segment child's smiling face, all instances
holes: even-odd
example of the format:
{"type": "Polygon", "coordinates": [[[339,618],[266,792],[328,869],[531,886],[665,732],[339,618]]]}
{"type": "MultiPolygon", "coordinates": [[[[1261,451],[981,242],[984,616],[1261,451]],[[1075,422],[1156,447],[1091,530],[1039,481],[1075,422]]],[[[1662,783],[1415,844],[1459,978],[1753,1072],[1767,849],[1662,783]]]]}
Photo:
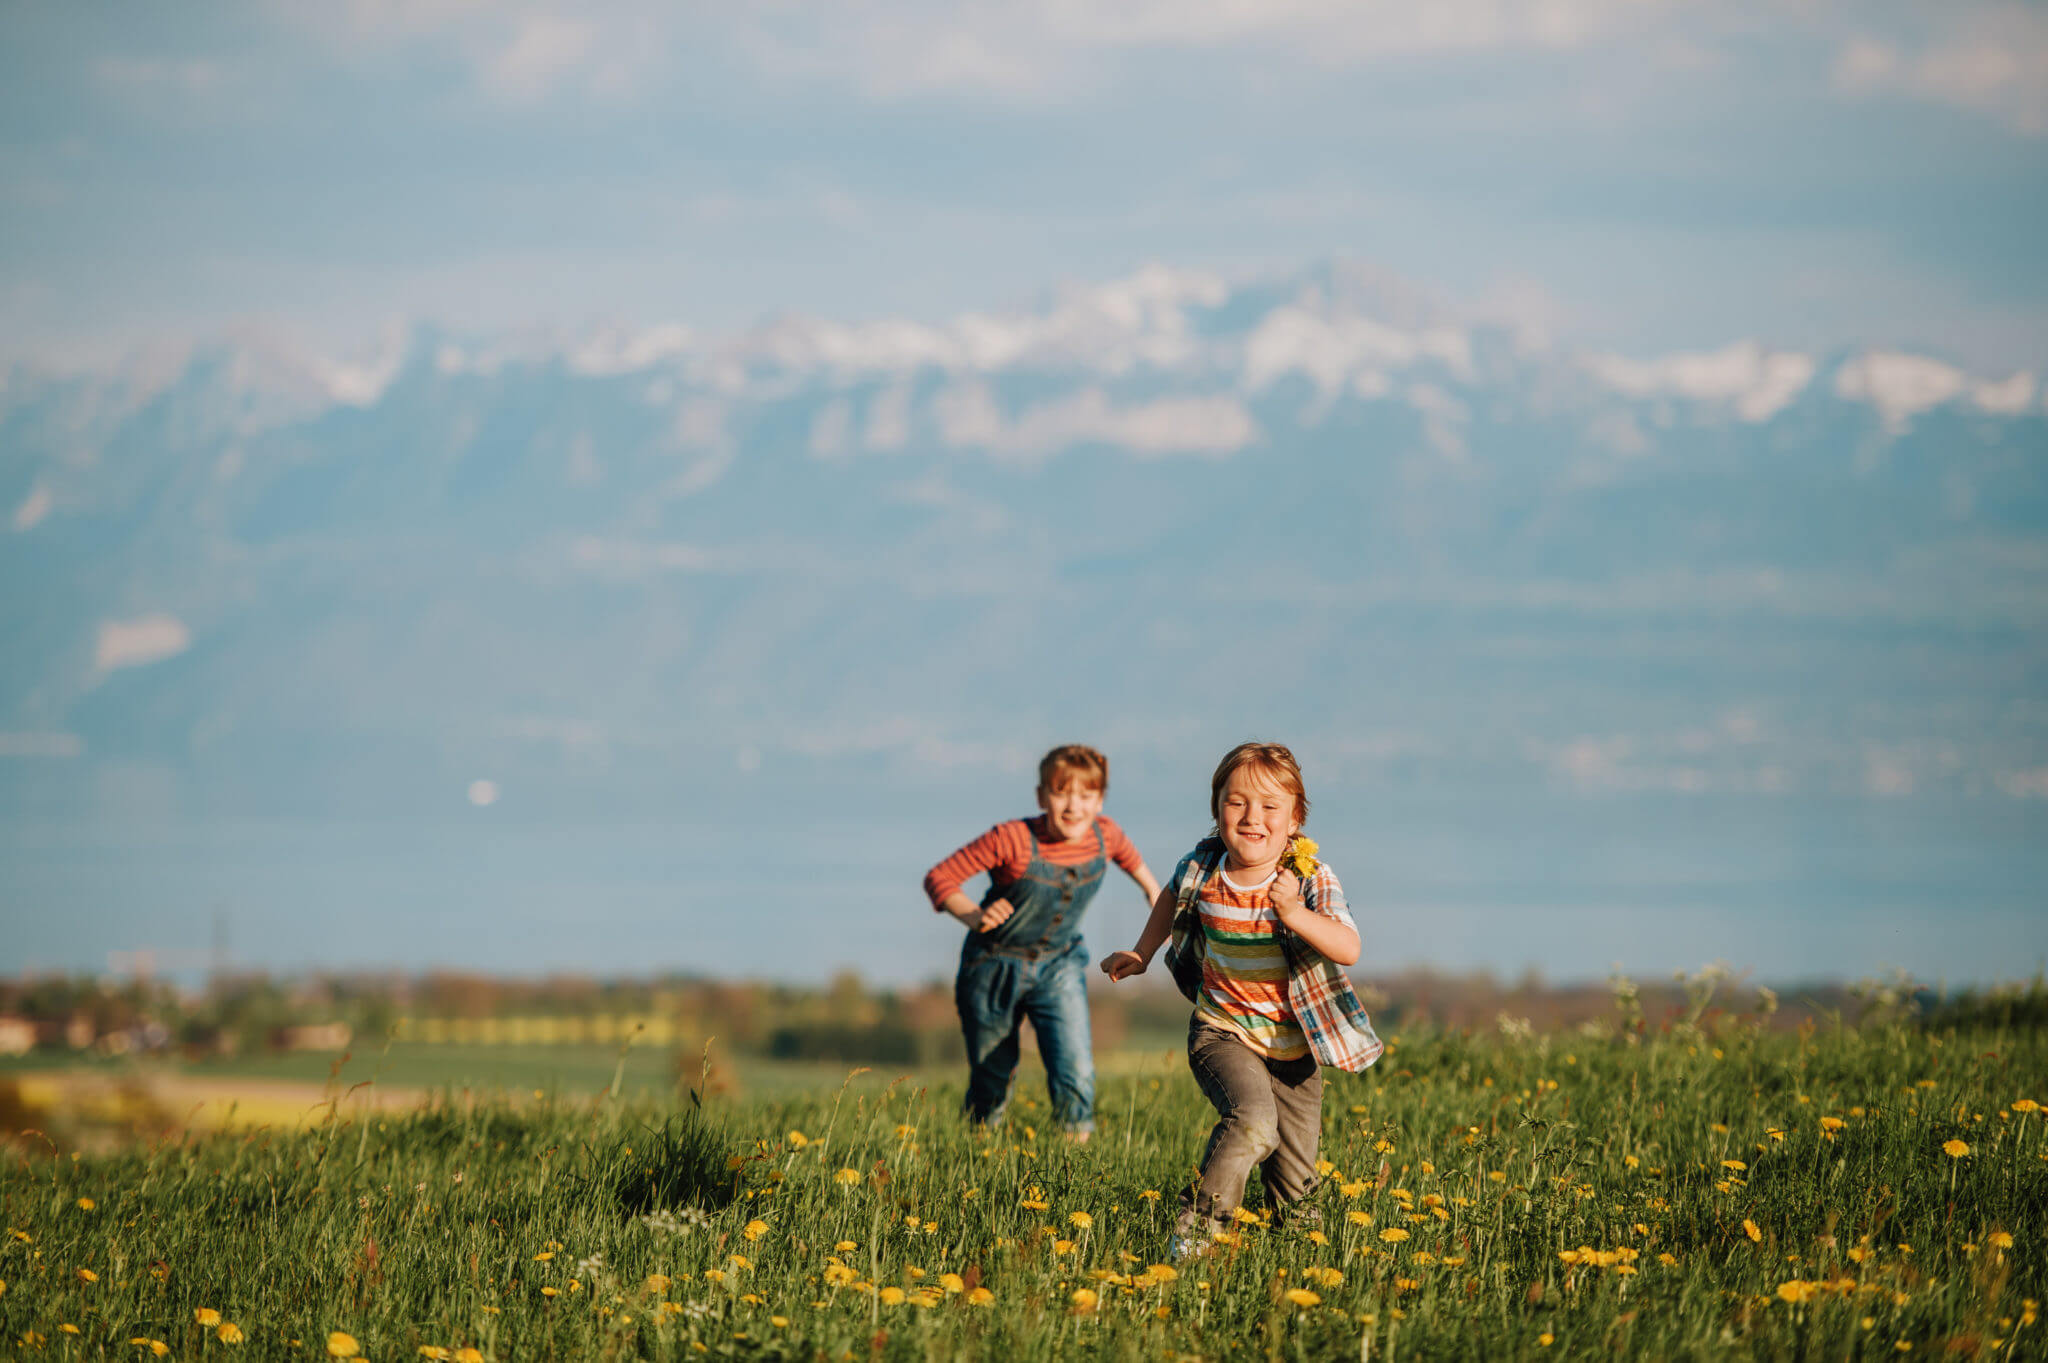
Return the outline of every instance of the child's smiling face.
{"type": "Polygon", "coordinates": [[[1051,829],[1062,840],[1080,837],[1089,831],[1103,806],[1104,793],[1100,787],[1088,785],[1074,775],[1067,775],[1065,780],[1055,789],[1038,788],[1037,795],[1039,807],[1045,814],[1051,829]]]}
{"type": "Polygon", "coordinates": [[[1221,794],[1216,812],[1219,832],[1237,868],[1262,870],[1276,863],[1284,853],[1290,839],[1298,830],[1295,795],[1262,771],[1248,764],[1232,772],[1221,794]]]}

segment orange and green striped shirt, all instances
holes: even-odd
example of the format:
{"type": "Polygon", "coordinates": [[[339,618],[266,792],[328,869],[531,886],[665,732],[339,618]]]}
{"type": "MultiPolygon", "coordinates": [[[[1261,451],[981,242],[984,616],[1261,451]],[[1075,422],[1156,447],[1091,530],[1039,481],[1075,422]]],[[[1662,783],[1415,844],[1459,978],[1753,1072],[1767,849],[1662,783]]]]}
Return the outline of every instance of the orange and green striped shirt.
{"type": "Polygon", "coordinates": [[[1254,1051],[1273,1060],[1296,1059],[1309,1053],[1309,1043],[1288,1001],[1289,967],[1278,933],[1280,922],[1268,895],[1272,877],[1250,888],[1235,883],[1221,868],[1202,886],[1198,907],[1205,946],[1200,994],[1196,1004],[1197,1014],[1236,1030],[1254,1051]]]}

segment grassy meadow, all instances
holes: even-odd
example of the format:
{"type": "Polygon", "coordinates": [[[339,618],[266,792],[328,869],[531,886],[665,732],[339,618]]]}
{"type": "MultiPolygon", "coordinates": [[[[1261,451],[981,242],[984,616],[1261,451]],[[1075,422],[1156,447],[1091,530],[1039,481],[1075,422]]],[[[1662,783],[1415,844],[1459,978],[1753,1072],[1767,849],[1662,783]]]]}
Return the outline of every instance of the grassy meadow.
{"type": "Polygon", "coordinates": [[[15,1137],[0,1179],[0,1350],[10,1356],[575,1359],[1324,1358],[1745,1358],[2048,1357],[2036,1316],[2048,1265],[2048,1045],[2036,1029],[1887,1022],[1785,1031],[1728,1018],[1555,1034],[1407,1031],[1365,1076],[1327,1075],[1319,1220],[1273,1220],[1253,1184],[1246,1220],[1201,1258],[1165,1263],[1174,1206],[1213,1118],[1176,1055],[1104,1066],[1096,1140],[1081,1147],[1059,1140],[1029,1070],[1004,1129],[970,1130],[956,1113],[961,1077],[862,1075],[735,1096],[445,1096],[406,1113],[336,1114],[309,1126],[196,1132],[87,1154],[32,1132],[15,1137]]]}

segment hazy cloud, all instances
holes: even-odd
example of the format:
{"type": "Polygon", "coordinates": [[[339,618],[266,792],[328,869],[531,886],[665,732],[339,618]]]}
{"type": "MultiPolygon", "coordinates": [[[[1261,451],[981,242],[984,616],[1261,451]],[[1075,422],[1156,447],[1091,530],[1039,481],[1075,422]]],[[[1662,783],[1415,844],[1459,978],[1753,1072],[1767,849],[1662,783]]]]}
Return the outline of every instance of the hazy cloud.
{"type": "Polygon", "coordinates": [[[95,667],[102,672],[155,663],[180,654],[190,647],[191,636],[187,627],[176,617],[166,614],[153,614],[128,620],[102,622],[99,627],[95,657],[95,667]]]}
{"type": "Polygon", "coordinates": [[[1836,88],[1848,94],[1896,93],[1985,114],[2031,136],[2048,135],[2048,11],[2036,5],[1944,6],[1943,13],[1954,29],[1918,45],[1859,33],[1841,45],[1832,73],[1836,88]]]}

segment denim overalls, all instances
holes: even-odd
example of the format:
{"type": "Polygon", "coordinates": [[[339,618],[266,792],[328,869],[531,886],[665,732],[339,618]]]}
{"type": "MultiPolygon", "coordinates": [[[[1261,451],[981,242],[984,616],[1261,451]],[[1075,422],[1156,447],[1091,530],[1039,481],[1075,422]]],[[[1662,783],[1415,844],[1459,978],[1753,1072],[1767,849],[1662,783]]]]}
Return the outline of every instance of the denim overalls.
{"type": "Polygon", "coordinates": [[[1021,878],[1000,887],[991,885],[981,903],[1007,898],[1015,912],[990,932],[969,932],[963,946],[955,993],[971,1069],[964,1107],[971,1121],[990,1122],[1000,1119],[1019,1059],[1020,1019],[1029,1017],[1045,1065],[1054,1118],[1071,1132],[1093,1131],[1094,1074],[1085,984],[1087,957],[1078,922],[1105,877],[1107,861],[1101,829],[1096,827],[1097,854],[1090,862],[1069,868],[1046,862],[1029,824],[1032,860],[1021,878]]]}

